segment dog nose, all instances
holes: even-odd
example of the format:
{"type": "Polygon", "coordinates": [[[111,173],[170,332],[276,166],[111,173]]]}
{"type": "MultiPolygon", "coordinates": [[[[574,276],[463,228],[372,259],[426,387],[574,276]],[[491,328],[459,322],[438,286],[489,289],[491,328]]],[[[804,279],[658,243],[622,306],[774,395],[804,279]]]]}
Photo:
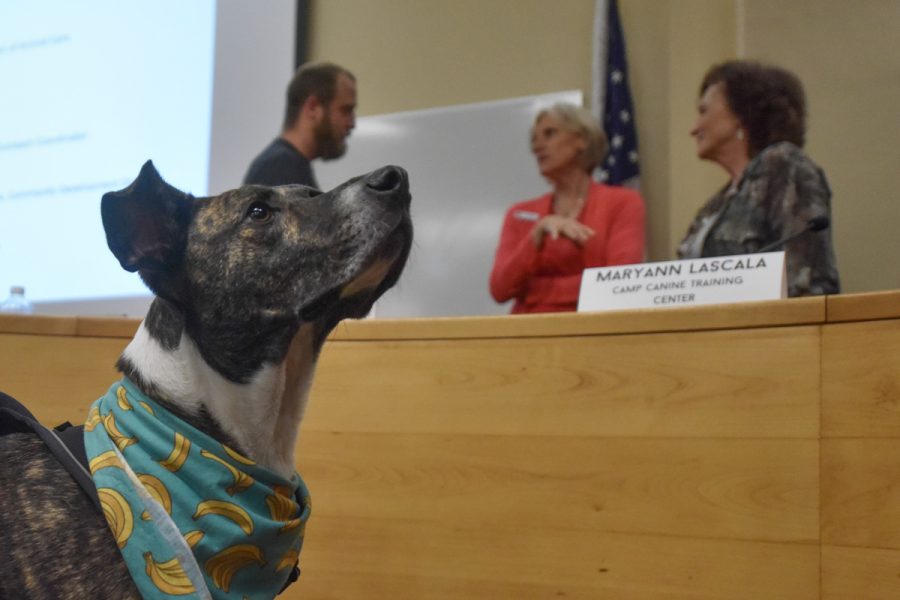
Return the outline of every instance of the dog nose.
{"type": "Polygon", "coordinates": [[[404,191],[408,188],[408,180],[406,171],[400,167],[394,166],[387,166],[370,173],[365,177],[365,182],[366,186],[376,192],[385,193],[404,191]]]}

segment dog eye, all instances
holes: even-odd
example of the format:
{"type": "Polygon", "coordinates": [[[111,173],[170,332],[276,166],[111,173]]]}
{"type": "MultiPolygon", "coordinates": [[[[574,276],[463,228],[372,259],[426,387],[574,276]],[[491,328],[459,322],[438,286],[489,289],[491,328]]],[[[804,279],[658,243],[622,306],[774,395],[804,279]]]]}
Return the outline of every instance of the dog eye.
{"type": "Polygon", "coordinates": [[[250,219],[256,222],[263,223],[270,221],[272,219],[274,211],[271,207],[264,203],[260,202],[256,202],[249,207],[247,215],[250,219]]]}

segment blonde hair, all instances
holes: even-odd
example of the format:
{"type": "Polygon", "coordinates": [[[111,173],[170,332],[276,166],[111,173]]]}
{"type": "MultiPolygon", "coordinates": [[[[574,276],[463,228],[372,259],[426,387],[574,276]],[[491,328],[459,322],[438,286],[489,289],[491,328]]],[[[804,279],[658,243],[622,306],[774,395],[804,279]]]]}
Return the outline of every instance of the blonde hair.
{"type": "Polygon", "coordinates": [[[551,116],[557,118],[564,128],[582,137],[587,144],[580,157],[581,166],[589,173],[593,172],[602,162],[608,152],[608,142],[605,134],[595,119],[588,110],[569,103],[557,103],[539,111],[534,120],[531,131],[532,136],[537,123],[545,116],[551,116]]]}

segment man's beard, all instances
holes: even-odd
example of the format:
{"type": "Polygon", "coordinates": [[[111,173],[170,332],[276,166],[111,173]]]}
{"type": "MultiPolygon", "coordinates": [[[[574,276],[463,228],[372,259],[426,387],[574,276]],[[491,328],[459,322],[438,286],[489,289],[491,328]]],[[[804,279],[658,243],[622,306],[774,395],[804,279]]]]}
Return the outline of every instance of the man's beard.
{"type": "Polygon", "coordinates": [[[318,151],[319,157],[324,160],[329,160],[336,159],[344,155],[347,149],[347,145],[345,141],[345,137],[340,135],[334,127],[330,119],[330,115],[327,113],[314,130],[314,135],[318,151]]]}

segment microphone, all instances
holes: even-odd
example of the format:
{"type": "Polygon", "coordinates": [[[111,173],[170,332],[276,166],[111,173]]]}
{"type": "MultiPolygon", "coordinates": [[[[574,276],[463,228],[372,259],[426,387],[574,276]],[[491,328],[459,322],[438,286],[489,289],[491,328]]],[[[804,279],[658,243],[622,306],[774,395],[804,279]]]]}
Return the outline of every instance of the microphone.
{"type": "Polygon", "coordinates": [[[767,245],[755,252],[759,253],[771,251],[796,238],[809,232],[816,232],[824,230],[828,228],[830,224],[830,220],[828,216],[818,216],[809,220],[805,228],[773,243],[767,245]]]}

